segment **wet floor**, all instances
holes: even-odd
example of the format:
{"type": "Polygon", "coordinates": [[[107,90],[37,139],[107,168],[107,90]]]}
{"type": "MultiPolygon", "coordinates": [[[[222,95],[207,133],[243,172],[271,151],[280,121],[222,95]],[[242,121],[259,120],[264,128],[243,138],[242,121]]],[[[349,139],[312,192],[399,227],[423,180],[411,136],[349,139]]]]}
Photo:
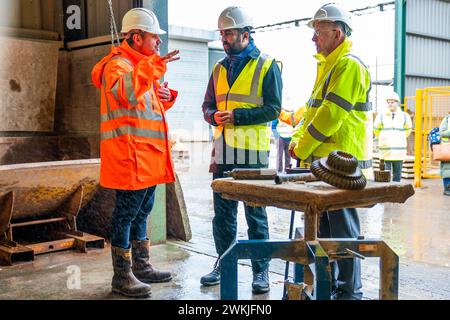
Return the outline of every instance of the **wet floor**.
{"type": "MultiPolygon", "coordinates": [[[[362,234],[367,238],[384,240],[400,257],[400,299],[450,299],[450,211],[450,197],[443,196],[442,180],[424,180],[424,188],[416,189],[416,195],[403,204],[380,204],[370,209],[358,209],[362,234]]],[[[200,248],[201,252],[215,256],[214,244],[211,238],[212,230],[211,224],[213,207],[212,192],[205,194],[205,186],[210,186],[212,176],[207,173],[210,156],[210,144],[189,144],[191,159],[177,162],[181,182],[183,186],[194,238],[187,246],[194,248],[200,248]]],[[[291,211],[267,207],[271,238],[283,240],[288,238],[291,211]]],[[[378,259],[367,259],[362,262],[364,291],[367,298],[374,299],[378,298],[379,280],[378,259]]],[[[238,219],[238,239],[244,239],[248,236],[242,204],[240,203],[238,219]]],[[[271,272],[284,275],[285,263],[276,259],[271,264],[271,272]]],[[[302,214],[296,213],[296,227],[303,227],[302,214]]],[[[275,168],[275,151],[272,145],[270,167],[275,168]]],[[[403,182],[413,182],[411,179],[403,182]]]]}
{"type": "MultiPolygon", "coordinates": [[[[370,209],[360,210],[361,229],[366,238],[382,238],[400,257],[400,299],[450,299],[450,254],[449,250],[450,226],[449,213],[450,197],[443,197],[441,183],[437,180],[427,180],[424,189],[416,189],[416,195],[403,205],[395,204],[382,204],[370,209]]],[[[216,256],[212,234],[211,222],[213,215],[211,176],[208,172],[210,145],[205,143],[187,144],[190,150],[191,159],[175,162],[183,189],[192,230],[193,238],[189,243],[170,241],[165,245],[152,247],[151,252],[154,265],[174,271],[175,277],[171,283],[153,285],[153,296],[149,299],[160,300],[215,300],[220,298],[219,287],[206,288],[199,284],[200,277],[210,271],[215,261],[216,256]]],[[[109,249],[86,253],[66,252],[39,256],[34,262],[12,267],[0,267],[0,299],[123,299],[110,293],[110,283],[112,272],[109,249]]],[[[248,262],[243,261],[239,268],[239,299],[281,299],[283,287],[282,283],[285,265],[284,261],[274,260],[271,264],[271,291],[269,295],[255,296],[251,293],[251,269],[248,262]]],[[[362,262],[364,294],[366,299],[378,299],[378,259],[368,259],[362,262]]],[[[290,216],[290,212],[275,208],[268,208],[268,217],[272,239],[286,239],[288,235],[290,216]]],[[[246,239],[247,230],[242,205],[239,206],[238,239],[246,239]]],[[[296,226],[301,227],[303,223],[301,214],[297,213],[296,226]]],[[[271,165],[273,168],[275,159],[272,151],[271,165]]]]}

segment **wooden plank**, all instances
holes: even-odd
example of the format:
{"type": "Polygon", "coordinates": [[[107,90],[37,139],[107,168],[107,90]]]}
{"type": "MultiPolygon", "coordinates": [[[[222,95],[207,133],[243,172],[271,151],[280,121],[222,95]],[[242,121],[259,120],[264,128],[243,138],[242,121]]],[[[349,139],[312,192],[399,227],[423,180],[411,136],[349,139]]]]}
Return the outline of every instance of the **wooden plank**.
{"type": "Polygon", "coordinates": [[[41,12],[41,0],[20,0],[21,6],[21,13],[22,27],[32,29],[38,29],[36,30],[42,29],[41,12]]]}
{"type": "Polygon", "coordinates": [[[56,0],[41,0],[40,9],[41,13],[42,27],[43,30],[54,31],[56,32],[58,28],[58,16],[62,14],[62,11],[58,12],[56,4],[56,0]]]}
{"type": "Polygon", "coordinates": [[[415,193],[413,186],[405,183],[377,183],[369,181],[367,186],[364,190],[354,191],[338,189],[322,182],[305,183],[301,184],[295,183],[288,183],[280,185],[276,185],[273,181],[241,181],[230,179],[221,179],[213,182],[212,186],[214,191],[222,194],[229,199],[247,201],[254,205],[269,205],[287,209],[295,209],[301,211],[307,207],[313,207],[319,212],[344,208],[351,208],[364,207],[378,203],[388,202],[403,203],[415,193]]]}
{"type": "Polygon", "coordinates": [[[172,183],[166,185],[167,191],[166,209],[167,219],[167,233],[169,237],[181,240],[188,242],[192,239],[192,233],[191,231],[189,217],[187,213],[186,205],[181,185],[177,175],[176,182],[172,183]]]}
{"type": "Polygon", "coordinates": [[[73,41],[67,43],[67,48],[70,50],[87,47],[96,46],[100,45],[111,44],[111,37],[110,35],[106,35],[104,36],[100,36],[83,40],[73,41]]]}
{"type": "MultiPolygon", "coordinates": [[[[59,34],[52,31],[38,30],[21,28],[0,27],[0,34],[10,37],[23,38],[40,40],[57,41],[59,42],[59,34]]],[[[61,41],[59,44],[63,44],[61,41]]],[[[63,45],[60,47],[63,48],[63,45]]]]}

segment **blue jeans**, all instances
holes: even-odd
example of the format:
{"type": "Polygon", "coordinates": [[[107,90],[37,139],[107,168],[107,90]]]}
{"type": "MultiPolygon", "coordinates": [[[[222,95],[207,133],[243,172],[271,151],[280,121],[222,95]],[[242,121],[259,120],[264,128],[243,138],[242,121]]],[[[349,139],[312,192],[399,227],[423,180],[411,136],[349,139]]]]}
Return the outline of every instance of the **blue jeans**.
{"type": "Polygon", "coordinates": [[[136,191],[116,190],[116,201],[115,208],[112,215],[111,228],[111,238],[112,246],[127,249],[131,248],[130,241],[140,241],[147,240],[147,225],[148,217],[152,210],[154,203],[156,186],[145,189],[136,191]]]}
{"type": "Polygon", "coordinates": [[[403,165],[403,161],[385,161],[386,166],[386,170],[394,172],[393,173],[393,179],[391,179],[395,182],[401,182],[402,172],[403,165]]]}

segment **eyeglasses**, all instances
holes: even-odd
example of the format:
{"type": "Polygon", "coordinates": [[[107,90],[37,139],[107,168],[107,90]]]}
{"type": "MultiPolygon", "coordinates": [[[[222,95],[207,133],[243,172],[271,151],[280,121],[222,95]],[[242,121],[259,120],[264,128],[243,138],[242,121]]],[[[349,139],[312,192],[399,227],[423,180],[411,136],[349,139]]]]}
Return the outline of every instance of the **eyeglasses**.
{"type": "Polygon", "coordinates": [[[314,36],[319,37],[323,32],[328,31],[335,31],[338,29],[331,29],[315,30],[314,28],[314,36]]]}

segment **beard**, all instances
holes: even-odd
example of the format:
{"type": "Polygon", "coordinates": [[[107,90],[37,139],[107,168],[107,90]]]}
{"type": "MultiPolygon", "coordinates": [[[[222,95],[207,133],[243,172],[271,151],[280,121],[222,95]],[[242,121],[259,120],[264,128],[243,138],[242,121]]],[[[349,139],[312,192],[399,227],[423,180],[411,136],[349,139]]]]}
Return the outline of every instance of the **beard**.
{"type": "Polygon", "coordinates": [[[242,53],[242,48],[239,47],[239,48],[228,43],[223,43],[224,51],[225,51],[227,55],[235,55],[240,53],[241,51],[242,53]]]}

